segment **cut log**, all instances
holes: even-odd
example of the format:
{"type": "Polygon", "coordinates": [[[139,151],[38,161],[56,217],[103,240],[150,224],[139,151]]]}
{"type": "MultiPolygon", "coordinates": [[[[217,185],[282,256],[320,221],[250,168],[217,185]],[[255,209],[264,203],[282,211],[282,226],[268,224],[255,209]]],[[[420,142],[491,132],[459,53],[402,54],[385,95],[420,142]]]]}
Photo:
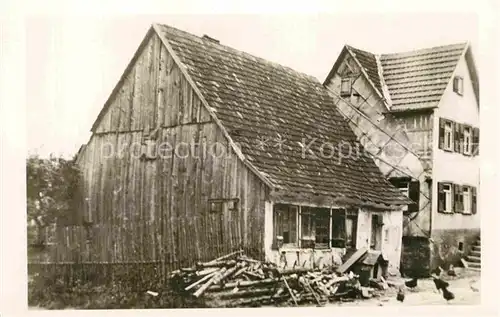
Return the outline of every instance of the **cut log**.
{"type": "Polygon", "coordinates": [[[240,291],[235,293],[231,292],[220,293],[216,294],[212,294],[212,296],[223,299],[236,298],[240,298],[256,296],[268,295],[268,296],[272,294],[273,290],[268,288],[263,288],[265,289],[260,289],[250,290],[240,291]]]}
{"type": "Polygon", "coordinates": [[[234,278],[238,276],[242,273],[248,269],[249,268],[245,266],[243,267],[236,272],[233,276],[234,278]]]}
{"type": "Polygon", "coordinates": [[[213,285],[208,289],[211,291],[216,291],[220,290],[233,288],[235,287],[242,288],[256,286],[262,286],[271,285],[277,283],[278,281],[277,279],[273,279],[269,278],[269,279],[260,280],[248,281],[243,281],[227,283],[223,285],[213,285]]]}
{"type": "Polygon", "coordinates": [[[216,274],[198,289],[193,295],[196,297],[198,297],[202,295],[205,290],[213,284],[219,283],[222,278],[223,274],[227,271],[227,268],[224,267],[216,274]]]}
{"type": "Polygon", "coordinates": [[[245,251],[242,250],[238,250],[238,251],[233,252],[217,258],[205,263],[217,262],[230,258],[236,255],[241,254],[245,251]]]}
{"type": "Polygon", "coordinates": [[[336,277],[332,279],[325,285],[327,288],[335,284],[341,282],[350,280],[348,276],[342,276],[340,277],[336,277]]]}
{"type": "Polygon", "coordinates": [[[217,271],[215,271],[205,276],[199,280],[194,283],[193,283],[185,288],[186,291],[191,289],[200,284],[206,281],[211,278],[219,272],[217,271]]]}
{"type": "Polygon", "coordinates": [[[225,267],[232,266],[236,265],[237,262],[233,260],[229,260],[231,261],[213,261],[204,263],[200,262],[199,261],[196,265],[198,269],[203,268],[222,267],[225,267]]]}
{"type": "Polygon", "coordinates": [[[296,307],[298,304],[294,294],[289,285],[286,279],[286,277],[282,277],[282,279],[292,299],[296,307]]]}
{"type": "Polygon", "coordinates": [[[210,274],[219,270],[219,268],[215,267],[211,267],[213,268],[208,268],[203,270],[197,271],[195,274],[198,276],[203,276],[209,274],[210,274]]]}
{"type": "Polygon", "coordinates": [[[310,269],[298,267],[299,268],[289,269],[278,269],[280,268],[275,269],[279,274],[284,275],[298,274],[302,274],[310,272],[310,269]]]}
{"type": "Polygon", "coordinates": [[[247,271],[244,271],[243,274],[252,278],[260,280],[266,278],[262,275],[260,275],[256,273],[247,271]]]}

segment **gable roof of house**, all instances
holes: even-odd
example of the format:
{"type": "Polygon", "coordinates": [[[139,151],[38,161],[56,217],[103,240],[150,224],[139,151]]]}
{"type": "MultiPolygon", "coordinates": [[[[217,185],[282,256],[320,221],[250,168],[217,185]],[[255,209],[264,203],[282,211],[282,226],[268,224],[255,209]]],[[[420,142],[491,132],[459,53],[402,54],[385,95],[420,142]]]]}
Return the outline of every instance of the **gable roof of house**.
{"type": "MultiPolygon", "coordinates": [[[[358,143],[354,134],[337,110],[328,92],[316,78],[220,44],[209,37],[204,38],[164,25],[154,24],[142,44],[153,31],[157,34],[214,120],[220,127],[235,151],[247,166],[270,186],[277,198],[300,197],[307,201],[319,201],[332,206],[337,203],[386,209],[411,202],[386,180],[371,158],[366,155],[358,143]],[[334,151],[338,151],[338,144],[342,144],[340,160],[338,154],[329,159],[318,155],[321,145],[326,142],[336,147],[334,151]]],[[[323,153],[332,148],[328,145],[323,153]]],[[[107,102],[100,115],[106,110],[107,102]]],[[[127,69],[131,68],[132,60],[127,69]]],[[[98,124],[99,116],[94,125],[98,124]]]]}
{"type": "MultiPolygon", "coordinates": [[[[477,100],[479,100],[478,81],[476,70],[468,43],[459,43],[399,53],[384,54],[378,55],[346,45],[347,49],[363,68],[374,87],[380,94],[384,95],[383,89],[386,88],[389,95],[389,110],[394,112],[433,108],[437,107],[446,88],[449,83],[461,57],[466,53],[470,72],[477,100]]],[[[330,79],[334,72],[333,68],[325,83],[330,79]]]]}
{"type": "Polygon", "coordinates": [[[301,193],[305,196],[329,196],[335,201],[352,203],[358,205],[381,206],[407,204],[409,200],[404,196],[385,179],[373,161],[361,151],[359,157],[350,154],[347,146],[342,147],[343,159],[338,163],[338,155],[329,159],[318,155],[314,157],[307,152],[303,153],[303,147],[319,154],[321,142],[328,142],[336,146],[340,144],[356,145],[356,137],[336,108],[328,92],[316,78],[220,44],[165,25],[154,25],[165,44],[171,48],[218,119],[233,141],[239,145],[244,156],[276,189],[285,194],[301,193]]]}

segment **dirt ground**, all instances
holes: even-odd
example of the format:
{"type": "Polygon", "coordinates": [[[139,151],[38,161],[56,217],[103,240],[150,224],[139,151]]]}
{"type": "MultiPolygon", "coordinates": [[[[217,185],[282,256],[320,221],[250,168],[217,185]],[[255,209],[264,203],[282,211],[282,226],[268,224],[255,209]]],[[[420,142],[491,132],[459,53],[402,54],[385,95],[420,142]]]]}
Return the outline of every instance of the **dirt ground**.
{"type": "Polygon", "coordinates": [[[416,305],[481,305],[480,292],[480,273],[472,271],[458,271],[458,276],[454,278],[446,276],[446,273],[443,273],[442,279],[447,281],[450,285],[448,289],[455,294],[455,299],[447,303],[442,294],[436,290],[433,280],[430,278],[419,280],[418,285],[414,290],[405,289],[405,299],[403,303],[396,300],[397,288],[389,288],[382,296],[369,299],[359,300],[351,302],[341,302],[328,304],[328,306],[377,306],[400,305],[405,305],[409,306],[416,305]]]}

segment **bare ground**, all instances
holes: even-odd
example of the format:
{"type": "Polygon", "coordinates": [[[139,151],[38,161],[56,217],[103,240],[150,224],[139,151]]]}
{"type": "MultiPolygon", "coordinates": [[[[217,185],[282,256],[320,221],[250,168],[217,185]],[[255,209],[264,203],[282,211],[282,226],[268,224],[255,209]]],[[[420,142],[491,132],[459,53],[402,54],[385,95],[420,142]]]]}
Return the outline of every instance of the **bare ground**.
{"type": "Polygon", "coordinates": [[[413,290],[406,289],[405,294],[405,300],[401,303],[396,300],[397,288],[389,288],[385,293],[379,297],[374,297],[370,299],[358,300],[351,302],[347,302],[329,303],[328,306],[374,306],[403,305],[407,306],[418,305],[481,305],[480,292],[480,272],[457,270],[459,275],[454,278],[443,275],[442,279],[447,281],[450,285],[448,289],[455,294],[455,299],[447,303],[442,294],[437,291],[431,278],[422,279],[418,281],[418,286],[413,290]]]}

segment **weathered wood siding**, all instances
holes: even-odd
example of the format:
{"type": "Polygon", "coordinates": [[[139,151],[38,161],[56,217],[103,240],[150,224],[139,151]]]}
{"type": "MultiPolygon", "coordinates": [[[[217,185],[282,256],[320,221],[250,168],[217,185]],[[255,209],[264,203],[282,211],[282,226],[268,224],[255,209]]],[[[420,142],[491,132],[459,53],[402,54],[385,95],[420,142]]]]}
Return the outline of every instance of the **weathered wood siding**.
{"type": "Polygon", "coordinates": [[[81,160],[81,169],[84,181],[85,205],[85,220],[92,222],[90,241],[86,244],[85,231],[82,226],[59,230],[59,242],[70,236],[65,230],[78,231],[69,243],[61,245],[55,257],[59,261],[101,261],[108,262],[165,261],[173,268],[190,264],[198,260],[206,260],[241,247],[255,256],[263,257],[264,202],[266,197],[266,187],[237,157],[172,58],[157,36],[153,35],[144,47],[131,71],[127,76],[88,144],[81,160]],[[231,212],[224,203],[222,213],[211,213],[208,199],[228,199],[239,198],[238,209],[231,212]],[[144,139],[149,137],[154,145],[153,155],[148,159],[139,158],[145,147],[144,139]],[[73,248],[79,252],[68,252],[73,248]]]}

